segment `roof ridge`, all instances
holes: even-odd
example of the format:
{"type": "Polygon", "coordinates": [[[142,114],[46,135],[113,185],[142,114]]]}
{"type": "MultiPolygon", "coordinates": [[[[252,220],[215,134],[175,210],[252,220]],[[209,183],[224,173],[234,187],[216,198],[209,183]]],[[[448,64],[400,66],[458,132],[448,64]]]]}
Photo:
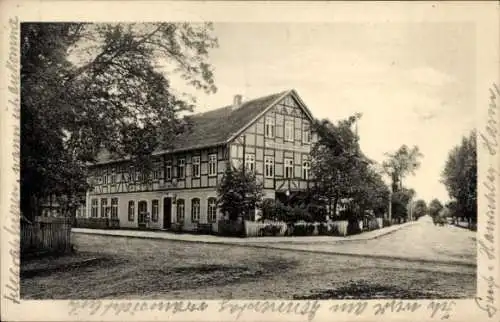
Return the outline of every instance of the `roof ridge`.
{"type": "MultiPolygon", "coordinates": [[[[247,103],[251,103],[255,101],[261,100],[274,96],[281,96],[285,94],[286,93],[294,91],[292,90],[294,89],[289,89],[287,90],[281,91],[266,95],[252,98],[241,103],[241,107],[247,103]]],[[[226,105],[224,106],[212,109],[202,112],[195,113],[187,116],[192,117],[198,116],[202,116],[203,114],[210,113],[216,111],[232,107],[231,106],[231,105],[226,105]]]]}

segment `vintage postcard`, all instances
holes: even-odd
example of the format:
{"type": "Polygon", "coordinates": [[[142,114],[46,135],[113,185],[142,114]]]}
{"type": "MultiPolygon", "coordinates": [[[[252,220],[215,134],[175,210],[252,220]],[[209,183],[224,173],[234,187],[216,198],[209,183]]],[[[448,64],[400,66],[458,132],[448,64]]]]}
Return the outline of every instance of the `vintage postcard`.
{"type": "Polygon", "coordinates": [[[500,65],[499,3],[495,2],[391,2],[75,1],[5,1],[0,1],[2,29],[0,101],[1,320],[10,321],[414,321],[496,321],[500,320],[498,231],[500,65]]]}

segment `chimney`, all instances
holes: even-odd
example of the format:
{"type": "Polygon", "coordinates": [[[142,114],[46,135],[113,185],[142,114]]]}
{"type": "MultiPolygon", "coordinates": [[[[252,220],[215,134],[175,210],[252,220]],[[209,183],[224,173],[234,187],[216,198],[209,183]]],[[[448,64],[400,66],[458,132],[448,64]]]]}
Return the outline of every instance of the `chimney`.
{"type": "Polygon", "coordinates": [[[242,95],[238,94],[234,96],[232,110],[234,110],[240,107],[242,103],[242,95]]]}

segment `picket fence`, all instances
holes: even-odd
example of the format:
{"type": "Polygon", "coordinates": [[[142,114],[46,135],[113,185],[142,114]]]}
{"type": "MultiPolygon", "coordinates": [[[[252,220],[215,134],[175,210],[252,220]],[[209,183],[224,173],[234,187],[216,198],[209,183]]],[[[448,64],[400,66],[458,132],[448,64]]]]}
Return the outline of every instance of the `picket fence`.
{"type": "Polygon", "coordinates": [[[274,221],[256,222],[250,221],[246,221],[244,222],[245,232],[245,236],[248,237],[259,237],[264,235],[262,229],[266,227],[271,225],[280,227],[279,233],[275,235],[277,236],[284,236],[287,229],[287,227],[286,223],[282,222],[274,221]]]}
{"type": "Polygon", "coordinates": [[[57,253],[66,253],[71,251],[71,221],[67,218],[43,217],[36,217],[32,223],[22,222],[21,227],[21,239],[20,241],[21,251],[23,255],[40,252],[57,253]]]}

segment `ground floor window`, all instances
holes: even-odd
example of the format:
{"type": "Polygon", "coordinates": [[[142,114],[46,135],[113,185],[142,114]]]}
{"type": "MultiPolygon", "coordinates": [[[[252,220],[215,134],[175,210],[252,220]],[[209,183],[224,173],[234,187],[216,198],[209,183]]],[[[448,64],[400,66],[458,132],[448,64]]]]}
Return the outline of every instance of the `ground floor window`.
{"type": "Polygon", "coordinates": [[[178,199],[177,202],[177,222],[179,223],[183,223],[184,221],[185,209],[184,200],[182,199],[178,199]]]}
{"type": "Polygon", "coordinates": [[[118,219],[118,198],[112,198],[111,201],[111,218],[114,219],[118,219]]]}
{"type": "Polygon", "coordinates": [[[208,200],[207,215],[207,219],[209,223],[213,223],[216,222],[217,206],[216,199],[214,198],[209,198],[208,200]]]}
{"type": "Polygon", "coordinates": [[[130,221],[134,221],[135,213],[135,202],[133,201],[129,201],[128,206],[128,220],[130,221]]]}
{"type": "Polygon", "coordinates": [[[91,217],[95,218],[98,217],[98,199],[94,198],[91,202],[91,217]]]}
{"type": "Polygon", "coordinates": [[[152,217],[151,215],[152,222],[158,222],[159,203],[159,201],[157,200],[153,200],[152,203],[152,217]]]}
{"type": "Polygon", "coordinates": [[[194,222],[199,222],[200,218],[200,199],[196,198],[194,198],[193,200],[192,198],[191,215],[191,221],[194,222]]]}
{"type": "Polygon", "coordinates": [[[101,217],[108,217],[107,208],[108,210],[107,205],[107,200],[106,198],[102,198],[101,201],[101,217]]]}

